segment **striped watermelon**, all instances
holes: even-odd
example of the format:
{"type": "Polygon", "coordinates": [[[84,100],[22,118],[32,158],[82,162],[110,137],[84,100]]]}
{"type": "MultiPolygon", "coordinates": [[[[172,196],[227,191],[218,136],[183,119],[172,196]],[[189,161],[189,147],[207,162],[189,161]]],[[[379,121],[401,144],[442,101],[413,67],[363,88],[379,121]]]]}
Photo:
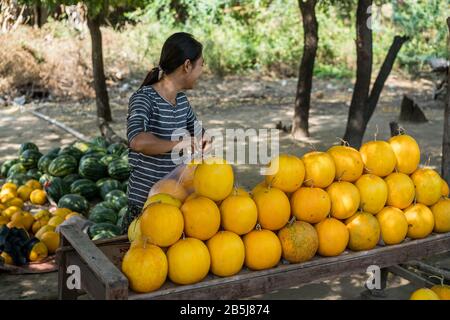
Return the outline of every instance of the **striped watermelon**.
{"type": "Polygon", "coordinates": [[[81,180],[74,181],[70,186],[70,193],[75,194],[79,194],[89,200],[94,199],[98,194],[98,188],[94,182],[90,180],[86,179],[79,179],[81,180]]]}
{"type": "Polygon", "coordinates": [[[66,176],[73,173],[77,171],[78,164],[76,158],[70,155],[66,154],[65,155],[61,155],[56,158],[52,160],[48,168],[48,170],[49,174],[53,176],[60,177],[66,176]]]}
{"type": "Polygon", "coordinates": [[[78,169],[78,173],[84,178],[89,179],[93,181],[96,181],[100,179],[105,177],[107,174],[107,167],[100,162],[100,161],[101,160],[96,157],[85,157],[87,156],[83,157],[81,161],[78,169]]]}
{"type": "Polygon", "coordinates": [[[128,179],[128,178],[130,174],[131,170],[129,166],[128,161],[121,159],[117,160],[115,160],[111,162],[108,166],[108,174],[113,178],[121,181],[124,180],[128,179]]]}

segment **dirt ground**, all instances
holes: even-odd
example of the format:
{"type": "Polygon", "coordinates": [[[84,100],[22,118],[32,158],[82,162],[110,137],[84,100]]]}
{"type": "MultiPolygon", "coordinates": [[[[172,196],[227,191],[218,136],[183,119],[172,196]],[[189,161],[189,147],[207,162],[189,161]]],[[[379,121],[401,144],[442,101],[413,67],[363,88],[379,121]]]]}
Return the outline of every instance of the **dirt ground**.
{"type": "MultiPolygon", "coordinates": [[[[223,79],[205,77],[194,91],[187,92],[189,99],[204,127],[225,129],[234,128],[249,129],[274,128],[278,120],[289,126],[293,113],[293,104],[295,93],[296,79],[281,79],[230,77],[223,79]]],[[[75,138],[64,131],[34,116],[28,112],[31,108],[41,107],[40,112],[58,120],[88,136],[98,135],[95,119],[95,101],[86,102],[44,103],[32,102],[22,107],[11,106],[0,109],[0,162],[15,157],[20,144],[25,141],[34,141],[42,151],[73,142],[75,138]]],[[[387,139],[389,135],[389,122],[397,120],[400,110],[400,105],[403,94],[410,96],[419,104],[429,121],[423,124],[399,123],[404,129],[416,139],[421,147],[423,164],[429,159],[430,164],[439,170],[443,129],[443,102],[432,100],[433,82],[425,80],[411,80],[393,74],[388,81],[377,108],[369,124],[364,140],[372,140],[376,131],[378,139],[387,139]]],[[[348,108],[352,93],[352,83],[348,80],[317,80],[314,84],[310,123],[311,138],[300,141],[293,141],[288,134],[280,133],[280,151],[301,155],[313,149],[326,150],[344,134],[348,108]]],[[[273,299],[360,299],[367,275],[361,274],[307,285],[300,288],[294,287],[254,298],[273,299]]],[[[57,299],[57,272],[48,274],[17,276],[0,274],[0,299],[57,299]]],[[[117,84],[109,90],[114,120],[113,128],[121,135],[125,137],[127,105],[129,95],[139,86],[140,80],[117,84]]],[[[241,165],[236,168],[236,177],[239,185],[251,188],[263,178],[259,174],[259,167],[255,165],[241,165]]],[[[415,287],[406,280],[396,277],[389,278],[388,299],[407,299],[415,287]]],[[[449,256],[442,256],[437,260],[450,266],[449,256]]]]}

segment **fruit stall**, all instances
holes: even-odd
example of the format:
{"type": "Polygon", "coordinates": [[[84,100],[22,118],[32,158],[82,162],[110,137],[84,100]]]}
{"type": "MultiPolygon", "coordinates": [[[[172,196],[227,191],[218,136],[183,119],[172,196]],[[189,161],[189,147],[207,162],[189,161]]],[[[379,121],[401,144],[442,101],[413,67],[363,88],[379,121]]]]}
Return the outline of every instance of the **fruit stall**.
{"type": "Polygon", "coordinates": [[[332,146],[326,151],[311,151],[300,157],[289,154],[278,154],[267,166],[268,174],[250,190],[240,187],[233,166],[216,157],[207,157],[179,166],[170,174],[152,187],[142,213],[131,222],[127,235],[122,235],[121,224],[127,209],[127,190],[130,171],[126,145],[110,144],[102,137],[95,137],[90,142],[78,141],[42,154],[34,143],[28,142],[21,145],[16,159],[6,161],[1,165],[0,218],[0,269],[8,272],[47,271],[58,267],[60,299],[74,298],[84,291],[93,298],[106,299],[236,298],[268,292],[283,287],[303,284],[331,277],[366,272],[368,266],[375,265],[405,277],[414,278],[398,264],[450,251],[450,205],[448,185],[432,167],[420,164],[420,148],[414,138],[403,133],[387,140],[368,141],[358,150],[344,144],[332,146]],[[70,266],[78,266],[80,270],[80,290],[69,289],[70,266]]]}
{"type": "MultiPolygon", "coordinates": [[[[152,187],[142,213],[130,224],[127,235],[105,239],[92,239],[76,225],[61,226],[61,245],[57,252],[59,271],[59,298],[72,299],[84,293],[95,299],[230,299],[246,297],[329,278],[367,272],[367,268],[373,265],[411,280],[429,287],[430,282],[415,275],[401,266],[410,262],[450,251],[450,205],[448,185],[432,167],[420,165],[420,148],[413,137],[402,133],[386,141],[376,140],[367,142],[358,150],[346,145],[336,145],[324,152],[316,151],[309,152],[300,157],[283,153],[274,157],[268,166],[270,170],[263,180],[250,191],[237,187],[233,167],[222,159],[211,157],[181,166],[175,172],[152,187]],[[79,289],[66,285],[79,274],[79,289]],[[70,266],[77,266],[80,272],[68,271],[70,266]]],[[[442,284],[416,296],[428,295],[435,299],[448,299],[449,287],[442,280],[442,284]]]]}

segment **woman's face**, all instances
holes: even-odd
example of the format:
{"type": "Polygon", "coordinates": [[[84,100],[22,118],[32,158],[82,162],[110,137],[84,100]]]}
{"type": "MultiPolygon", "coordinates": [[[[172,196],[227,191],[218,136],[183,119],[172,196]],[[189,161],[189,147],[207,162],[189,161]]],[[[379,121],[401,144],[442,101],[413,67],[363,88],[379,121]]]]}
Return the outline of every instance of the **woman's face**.
{"type": "Polygon", "coordinates": [[[204,62],[204,60],[202,56],[200,58],[193,62],[189,61],[187,65],[185,64],[186,75],[185,80],[185,84],[184,85],[185,89],[192,89],[195,85],[197,80],[200,76],[202,73],[204,62]]]}

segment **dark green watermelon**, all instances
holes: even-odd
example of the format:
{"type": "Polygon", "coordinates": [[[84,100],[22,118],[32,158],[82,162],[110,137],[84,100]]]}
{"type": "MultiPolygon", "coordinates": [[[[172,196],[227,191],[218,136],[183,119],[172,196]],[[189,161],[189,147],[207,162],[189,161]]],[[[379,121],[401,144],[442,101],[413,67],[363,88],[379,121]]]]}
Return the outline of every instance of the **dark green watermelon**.
{"type": "Polygon", "coordinates": [[[55,158],[57,157],[61,148],[59,147],[57,147],[52,149],[45,155],[53,156],[55,158]]]}
{"type": "Polygon", "coordinates": [[[31,169],[27,171],[26,175],[31,179],[33,179],[39,181],[39,180],[42,175],[42,173],[36,168],[32,169],[31,169]]]}
{"type": "Polygon", "coordinates": [[[103,165],[108,166],[112,161],[120,159],[115,155],[108,154],[110,155],[106,155],[101,158],[100,161],[103,165]]]}
{"type": "Polygon", "coordinates": [[[52,160],[48,168],[48,171],[50,175],[59,177],[63,177],[76,172],[78,167],[78,163],[76,159],[72,156],[68,154],[64,154],[66,155],[61,155],[56,158],[52,160]]]}
{"type": "Polygon", "coordinates": [[[84,178],[89,179],[93,181],[96,181],[100,179],[105,177],[107,174],[107,166],[101,163],[99,158],[94,157],[83,157],[83,158],[80,162],[79,168],[78,169],[78,173],[84,178]]]}
{"type": "Polygon", "coordinates": [[[20,186],[25,184],[29,179],[29,178],[26,174],[22,173],[16,173],[9,175],[5,182],[10,182],[15,184],[16,186],[20,186]]]}
{"type": "Polygon", "coordinates": [[[89,142],[93,145],[106,149],[108,148],[109,144],[106,139],[102,136],[98,136],[94,138],[89,142]]]}
{"type": "Polygon", "coordinates": [[[67,208],[75,212],[82,213],[80,214],[86,215],[89,211],[89,204],[87,200],[82,196],[77,194],[65,194],[58,202],[58,207],[61,208],[67,208]]]}
{"type": "Polygon", "coordinates": [[[124,181],[123,181],[121,185],[122,185],[122,192],[123,190],[126,194],[128,191],[128,187],[129,181],[128,179],[124,181]]]}
{"type": "Polygon", "coordinates": [[[48,174],[42,174],[40,178],[39,179],[40,184],[41,184],[43,187],[46,182],[51,180],[52,178],[52,176],[48,174]]]}
{"type": "Polygon", "coordinates": [[[112,231],[106,230],[108,231],[102,231],[98,233],[91,239],[92,241],[101,240],[110,239],[119,236],[119,235],[112,231]]]}
{"type": "Polygon", "coordinates": [[[118,237],[121,233],[121,229],[117,226],[113,224],[109,223],[96,223],[98,224],[91,225],[88,229],[88,235],[92,238],[93,238],[99,234],[103,233],[108,232],[118,237]]]}
{"type": "Polygon", "coordinates": [[[106,195],[110,192],[114,190],[121,190],[121,184],[118,180],[110,179],[106,180],[108,181],[103,182],[99,188],[100,190],[100,196],[105,200],[106,195]]]}
{"type": "Polygon", "coordinates": [[[10,159],[12,160],[7,160],[2,163],[0,170],[0,176],[3,177],[7,177],[9,169],[15,164],[19,163],[19,159],[10,159]]]}
{"type": "Polygon", "coordinates": [[[27,169],[37,168],[38,164],[38,162],[43,155],[38,151],[33,149],[28,149],[21,153],[19,157],[19,162],[23,164],[23,166],[27,169]]]}
{"type": "Polygon", "coordinates": [[[83,153],[78,149],[72,146],[67,146],[59,151],[59,156],[64,155],[70,155],[74,157],[77,161],[77,162],[80,161],[80,160],[83,155],[83,153]]]}
{"type": "Polygon", "coordinates": [[[97,208],[110,209],[115,210],[113,205],[111,203],[104,201],[101,202],[95,205],[93,209],[99,207],[97,208]]]}
{"type": "Polygon", "coordinates": [[[115,155],[118,157],[120,157],[123,152],[127,149],[127,146],[122,143],[114,143],[110,145],[109,146],[107,149],[108,154],[115,155]]]}
{"type": "Polygon", "coordinates": [[[74,182],[83,178],[77,173],[73,173],[68,175],[63,178],[64,182],[69,186],[74,182]]]}
{"type": "Polygon", "coordinates": [[[44,173],[48,173],[48,168],[52,160],[54,160],[57,156],[50,154],[46,154],[40,158],[37,164],[38,170],[44,173]]]}
{"type": "Polygon", "coordinates": [[[23,165],[23,164],[19,162],[11,166],[9,170],[8,171],[7,177],[9,177],[15,174],[24,174],[28,171],[27,170],[23,165]]]}
{"type": "Polygon", "coordinates": [[[39,149],[36,144],[35,144],[31,142],[28,142],[21,144],[19,148],[19,157],[24,151],[29,150],[34,150],[39,151],[39,149]]]}
{"type": "Polygon", "coordinates": [[[79,194],[86,198],[86,199],[91,200],[98,196],[98,188],[94,182],[88,179],[81,179],[73,182],[70,186],[70,192],[73,194],[79,194]]]}
{"type": "Polygon", "coordinates": [[[101,223],[105,222],[113,224],[116,224],[118,216],[116,212],[114,210],[106,208],[98,207],[94,207],[90,212],[89,216],[89,220],[90,220],[96,223],[101,223]]]}
{"type": "Polygon", "coordinates": [[[117,211],[119,211],[125,206],[128,204],[128,200],[126,195],[123,191],[119,190],[114,190],[110,192],[105,196],[105,201],[111,204],[113,208],[117,211]]]}
{"type": "Polygon", "coordinates": [[[102,178],[98,180],[97,179],[96,185],[100,188],[103,184],[105,182],[109,180],[111,180],[111,178],[109,177],[104,177],[106,178],[102,178]]]}
{"type": "Polygon", "coordinates": [[[120,160],[115,160],[111,162],[108,166],[108,174],[113,178],[121,181],[124,180],[128,179],[130,174],[131,170],[129,166],[128,161],[122,160],[124,159],[118,159],[120,160]]]}
{"type": "Polygon", "coordinates": [[[70,187],[66,184],[62,178],[58,177],[53,177],[49,176],[49,180],[48,178],[47,181],[43,183],[40,181],[44,188],[47,194],[47,196],[57,203],[63,196],[70,193],[70,187]]]}
{"type": "Polygon", "coordinates": [[[125,216],[128,210],[128,206],[123,207],[120,211],[119,210],[118,217],[116,225],[121,228],[122,227],[122,223],[125,216]]]}

